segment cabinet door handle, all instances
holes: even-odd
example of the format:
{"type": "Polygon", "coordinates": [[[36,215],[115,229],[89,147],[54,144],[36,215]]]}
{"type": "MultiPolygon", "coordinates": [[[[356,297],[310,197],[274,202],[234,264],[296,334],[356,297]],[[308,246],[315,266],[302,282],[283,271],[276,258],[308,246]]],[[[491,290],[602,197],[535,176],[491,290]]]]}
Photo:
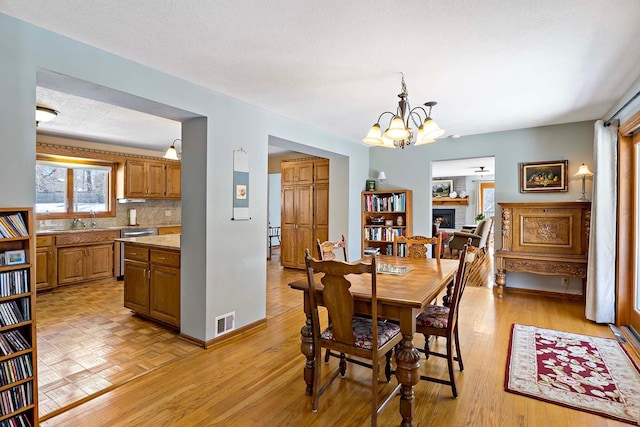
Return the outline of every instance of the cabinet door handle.
{"type": "Polygon", "coordinates": [[[164,257],[159,257],[159,259],[163,260],[167,259],[164,257]]]}

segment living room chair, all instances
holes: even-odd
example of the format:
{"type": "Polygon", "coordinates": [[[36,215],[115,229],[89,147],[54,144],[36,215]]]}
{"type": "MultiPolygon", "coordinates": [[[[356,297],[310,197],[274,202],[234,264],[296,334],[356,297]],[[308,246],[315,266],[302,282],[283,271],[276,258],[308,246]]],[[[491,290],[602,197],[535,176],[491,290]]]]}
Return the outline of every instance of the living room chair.
{"type": "Polygon", "coordinates": [[[448,245],[450,254],[453,254],[453,250],[461,250],[471,237],[471,245],[485,250],[493,224],[494,218],[493,216],[478,222],[475,229],[468,232],[462,231],[455,231],[449,240],[448,245]]]}
{"type": "Polygon", "coordinates": [[[430,305],[416,317],[416,333],[422,333],[425,337],[425,348],[418,350],[424,353],[427,359],[432,355],[447,359],[449,376],[449,380],[422,375],[420,379],[451,386],[454,399],[458,396],[453,369],[454,360],[458,362],[460,371],[464,370],[460,346],[458,328],[459,305],[467,282],[477,264],[479,248],[466,245],[459,252],[459,265],[454,282],[453,292],[449,306],[430,305]],[[430,350],[429,341],[431,336],[436,337],[445,337],[446,353],[441,353],[430,350]],[[456,357],[453,356],[453,345],[455,341],[456,357]]]}
{"type": "Polygon", "coordinates": [[[414,236],[409,237],[403,236],[396,236],[395,241],[395,252],[396,256],[400,256],[416,258],[427,258],[427,245],[434,245],[437,247],[432,252],[437,261],[438,265],[440,265],[440,260],[442,244],[441,236],[439,233],[436,237],[414,236]]]}
{"type": "Polygon", "coordinates": [[[347,361],[352,362],[356,359],[347,359],[346,354],[371,361],[372,374],[371,391],[371,426],[377,426],[377,417],[399,391],[401,384],[395,385],[392,391],[379,403],[379,359],[385,355],[387,363],[386,367],[387,383],[390,379],[391,373],[390,361],[393,348],[403,340],[399,325],[378,318],[376,278],[376,256],[372,256],[370,264],[335,261],[323,261],[311,258],[308,248],[305,257],[309,290],[309,301],[315,356],[314,382],[312,396],[312,411],[317,413],[319,398],[338,375],[345,378],[347,361]],[[354,297],[350,290],[351,282],[345,277],[351,274],[368,274],[371,278],[371,318],[356,316],[354,310],[354,297]],[[325,384],[321,386],[321,355],[323,347],[340,353],[341,358],[338,369],[333,373],[325,384]],[[328,328],[321,332],[318,309],[318,292],[315,281],[314,273],[325,273],[320,280],[323,286],[322,295],[323,301],[332,321],[328,328]]]}
{"type": "Polygon", "coordinates": [[[345,240],[344,235],[341,235],[341,239],[334,242],[332,241],[326,241],[321,243],[319,239],[317,239],[317,246],[318,258],[324,261],[329,260],[333,260],[348,261],[347,253],[347,249],[345,240]]]}

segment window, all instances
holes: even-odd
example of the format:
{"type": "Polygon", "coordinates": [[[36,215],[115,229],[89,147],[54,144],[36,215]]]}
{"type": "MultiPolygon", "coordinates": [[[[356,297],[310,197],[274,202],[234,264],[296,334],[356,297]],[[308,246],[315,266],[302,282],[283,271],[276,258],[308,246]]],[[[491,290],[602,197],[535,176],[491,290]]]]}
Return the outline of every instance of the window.
{"type": "Polygon", "coordinates": [[[84,161],[68,161],[36,160],[36,213],[39,218],[60,218],[90,216],[93,211],[97,217],[114,216],[113,195],[114,187],[113,182],[115,175],[115,165],[84,161]]]}

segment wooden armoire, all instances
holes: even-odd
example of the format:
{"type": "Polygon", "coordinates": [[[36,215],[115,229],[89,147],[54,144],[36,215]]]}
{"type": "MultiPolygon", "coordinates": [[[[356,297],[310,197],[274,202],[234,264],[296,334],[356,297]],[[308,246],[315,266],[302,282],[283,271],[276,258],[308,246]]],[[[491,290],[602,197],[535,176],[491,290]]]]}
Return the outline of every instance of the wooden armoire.
{"type": "Polygon", "coordinates": [[[329,160],[321,158],[308,158],[292,160],[285,160],[281,162],[281,263],[282,267],[305,268],[305,249],[308,248],[314,256],[317,256],[315,247],[318,239],[322,242],[328,240],[329,170],[329,160]]]}

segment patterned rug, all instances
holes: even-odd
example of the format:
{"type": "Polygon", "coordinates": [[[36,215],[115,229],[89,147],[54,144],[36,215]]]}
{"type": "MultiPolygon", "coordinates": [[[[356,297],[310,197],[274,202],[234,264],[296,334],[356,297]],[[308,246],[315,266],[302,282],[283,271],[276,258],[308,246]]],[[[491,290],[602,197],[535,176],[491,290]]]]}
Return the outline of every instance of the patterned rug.
{"type": "Polygon", "coordinates": [[[636,425],[640,420],[640,372],[621,345],[614,339],[600,338],[514,324],[512,330],[505,376],[505,390],[544,401],[630,423],[636,425]]]}

